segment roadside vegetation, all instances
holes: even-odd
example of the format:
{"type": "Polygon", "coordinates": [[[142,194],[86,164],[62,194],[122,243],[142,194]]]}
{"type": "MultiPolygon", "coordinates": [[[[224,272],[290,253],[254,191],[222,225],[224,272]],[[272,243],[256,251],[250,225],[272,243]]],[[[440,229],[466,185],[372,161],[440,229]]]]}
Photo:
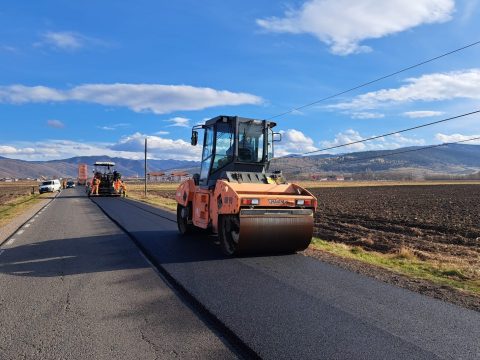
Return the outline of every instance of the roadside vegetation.
{"type": "Polygon", "coordinates": [[[480,276],[473,273],[478,269],[471,269],[471,265],[467,263],[462,264],[456,263],[452,263],[436,260],[422,260],[418,258],[412,250],[406,247],[400,247],[396,252],[390,253],[382,253],[374,251],[368,251],[359,246],[355,246],[313,238],[311,248],[315,250],[324,251],[343,258],[357,260],[372,265],[376,266],[413,278],[427,280],[441,286],[448,286],[480,296],[480,276]]]}
{"type": "Polygon", "coordinates": [[[38,202],[40,199],[49,196],[46,194],[40,195],[38,192],[38,184],[35,182],[25,182],[21,183],[0,183],[0,227],[2,227],[9,223],[10,221],[21,214],[26,211],[38,202]]]}
{"type": "Polygon", "coordinates": [[[172,211],[176,211],[177,204],[175,198],[175,191],[179,184],[177,183],[160,183],[148,184],[147,189],[147,197],[145,197],[144,190],[144,183],[137,183],[131,182],[127,184],[127,194],[129,198],[163,208],[172,211]]]}

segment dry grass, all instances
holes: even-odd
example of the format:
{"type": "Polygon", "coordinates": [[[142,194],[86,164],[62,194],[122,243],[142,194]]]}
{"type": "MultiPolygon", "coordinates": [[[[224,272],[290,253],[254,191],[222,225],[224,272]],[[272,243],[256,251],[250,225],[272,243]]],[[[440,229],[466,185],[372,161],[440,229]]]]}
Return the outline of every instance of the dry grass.
{"type": "MultiPolygon", "coordinates": [[[[147,192],[153,190],[172,190],[172,191],[176,190],[179,185],[179,183],[148,183],[147,186],[147,192]]],[[[143,194],[144,189],[144,185],[143,183],[135,182],[127,182],[128,189],[129,191],[138,192],[142,192],[143,194]]]]}
{"type": "Polygon", "coordinates": [[[171,194],[173,192],[176,190],[179,184],[177,183],[149,183],[147,187],[147,197],[145,197],[144,192],[144,184],[134,183],[127,183],[127,194],[129,198],[163,208],[170,211],[176,211],[177,204],[175,200],[171,198],[171,194]],[[170,197],[166,197],[167,193],[170,195],[170,197]]]}
{"type": "Polygon", "coordinates": [[[418,260],[417,256],[415,254],[412,249],[409,248],[404,246],[402,246],[396,251],[395,256],[395,258],[399,259],[412,260],[410,261],[418,260]]]}
{"type": "Polygon", "coordinates": [[[18,196],[12,199],[7,202],[0,205],[0,228],[6,225],[10,222],[16,217],[27,211],[41,200],[44,198],[47,198],[52,195],[44,194],[41,195],[37,194],[31,195],[24,195],[18,196]]]}
{"type": "Polygon", "coordinates": [[[386,254],[373,251],[367,251],[358,246],[351,246],[341,243],[332,242],[314,238],[312,242],[311,247],[315,249],[325,251],[331,254],[345,258],[358,260],[373,265],[413,278],[424,279],[432,282],[441,286],[445,285],[475,294],[480,296],[480,274],[478,270],[468,268],[468,264],[451,263],[442,259],[432,260],[420,260],[410,248],[402,247],[399,251],[390,254],[386,254]]]}

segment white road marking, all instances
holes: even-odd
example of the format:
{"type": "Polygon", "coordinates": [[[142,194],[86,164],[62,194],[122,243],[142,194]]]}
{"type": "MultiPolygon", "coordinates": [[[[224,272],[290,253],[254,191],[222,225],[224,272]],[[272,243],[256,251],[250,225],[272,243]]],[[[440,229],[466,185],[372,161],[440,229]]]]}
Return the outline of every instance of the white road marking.
{"type": "Polygon", "coordinates": [[[16,239],[14,238],[11,239],[6,242],[6,245],[10,245],[14,243],[16,239]]]}
{"type": "Polygon", "coordinates": [[[31,223],[35,222],[35,219],[31,219],[30,222],[31,223]]]}
{"type": "Polygon", "coordinates": [[[4,252],[4,250],[0,250],[0,257],[4,252]]]}
{"type": "Polygon", "coordinates": [[[20,230],[16,233],[19,235],[23,234],[24,232],[24,230],[20,230]]]}
{"type": "Polygon", "coordinates": [[[31,225],[32,224],[28,223],[24,225],[24,228],[27,228],[31,226],[31,225]]]}

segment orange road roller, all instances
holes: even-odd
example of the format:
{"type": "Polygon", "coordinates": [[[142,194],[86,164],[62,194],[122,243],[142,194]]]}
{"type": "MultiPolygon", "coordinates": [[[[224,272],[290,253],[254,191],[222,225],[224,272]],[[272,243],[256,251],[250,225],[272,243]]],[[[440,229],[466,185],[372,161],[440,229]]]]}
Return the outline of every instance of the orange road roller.
{"type": "Polygon", "coordinates": [[[273,131],[276,123],[264,120],[258,120],[233,116],[218,116],[201,125],[193,126],[191,144],[197,146],[199,130],[203,130],[203,148],[200,174],[195,174],[192,178],[181,183],[176,192],[178,228],[181,234],[193,233],[201,229],[209,230],[218,235],[223,252],[228,255],[271,253],[289,253],[304,250],[309,246],[313,235],[314,213],[317,206],[317,199],[307,190],[295,184],[287,183],[281,172],[269,172],[269,165],[274,153],[274,142],[281,141],[281,134],[273,131]]]}

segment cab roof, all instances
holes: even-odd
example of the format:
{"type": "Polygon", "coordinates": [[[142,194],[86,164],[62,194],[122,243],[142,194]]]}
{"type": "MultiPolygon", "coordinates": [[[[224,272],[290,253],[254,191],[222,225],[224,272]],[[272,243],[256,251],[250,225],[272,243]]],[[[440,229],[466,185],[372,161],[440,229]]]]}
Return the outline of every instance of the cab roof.
{"type": "Polygon", "coordinates": [[[94,166],[115,166],[115,163],[113,162],[96,162],[95,161],[94,166]]]}
{"type": "MultiPolygon", "coordinates": [[[[205,124],[207,126],[212,125],[218,122],[234,121],[239,122],[247,122],[252,121],[257,122],[261,122],[264,120],[250,118],[246,118],[237,116],[233,116],[221,115],[206,121],[205,124]]],[[[272,128],[276,126],[276,123],[271,121],[267,121],[269,127],[272,128]]]]}

